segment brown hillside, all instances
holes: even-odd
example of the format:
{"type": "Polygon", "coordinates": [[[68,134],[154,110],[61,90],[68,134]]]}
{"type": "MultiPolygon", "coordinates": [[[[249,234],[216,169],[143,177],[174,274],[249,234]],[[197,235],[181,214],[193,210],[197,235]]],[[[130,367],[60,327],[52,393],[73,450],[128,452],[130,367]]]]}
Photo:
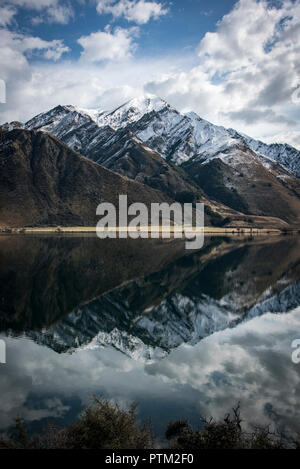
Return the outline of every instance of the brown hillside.
{"type": "Polygon", "coordinates": [[[6,226],[13,227],[19,226],[58,225],[70,226],[79,225],[94,226],[100,218],[96,216],[96,208],[100,202],[110,202],[118,206],[118,198],[120,194],[128,194],[128,204],[135,202],[145,203],[149,207],[149,203],[167,201],[168,197],[158,191],[108,170],[75,152],[54,137],[45,133],[18,129],[0,134],[0,227],[6,226]]]}

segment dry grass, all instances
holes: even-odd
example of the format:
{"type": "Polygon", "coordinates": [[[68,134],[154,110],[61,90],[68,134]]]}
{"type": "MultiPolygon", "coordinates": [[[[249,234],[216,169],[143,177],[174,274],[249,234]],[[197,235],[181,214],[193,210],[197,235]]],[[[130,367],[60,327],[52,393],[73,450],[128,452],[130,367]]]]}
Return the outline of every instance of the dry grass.
{"type": "MultiPolygon", "coordinates": [[[[48,233],[52,234],[54,233],[58,234],[71,233],[96,233],[96,227],[81,226],[65,227],[58,226],[56,227],[43,227],[21,228],[13,228],[3,229],[1,233],[10,234],[29,234],[48,233]]],[[[239,235],[248,235],[282,234],[282,229],[278,228],[259,228],[237,227],[205,227],[204,230],[204,234],[226,234],[230,235],[234,234],[239,235]]],[[[183,231],[188,234],[193,233],[201,234],[203,231],[201,228],[183,228],[153,227],[147,226],[149,227],[142,227],[137,231],[140,233],[150,232],[152,231],[156,233],[165,233],[170,231],[170,234],[174,234],[183,231]]],[[[116,227],[109,230],[106,227],[103,231],[115,231],[118,233],[127,231],[127,228],[121,227],[116,227]]],[[[136,229],[128,229],[128,232],[134,232],[136,229]]]]}

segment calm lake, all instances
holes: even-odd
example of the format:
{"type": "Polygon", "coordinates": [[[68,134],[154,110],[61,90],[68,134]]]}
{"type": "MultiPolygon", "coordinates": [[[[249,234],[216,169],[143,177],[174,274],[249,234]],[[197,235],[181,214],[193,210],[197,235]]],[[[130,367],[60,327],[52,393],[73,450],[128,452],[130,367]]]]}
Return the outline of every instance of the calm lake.
{"type": "Polygon", "coordinates": [[[300,238],[287,236],[244,238],[207,237],[203,248],[197,252],[185,250],[185,243],[180,240],[101,240],[92,236],[12,236],[0,235],[0,337],[6,344],[6,364],[0,364],[0,431],[8,430],[18,415],[23,417],[32,432],[40,431],[49,421],[61,425],[72,423],[93,395],[107,397],[126,407],[135,400],[139,405],[138,412],[141,421],[151,418],[156,435],[162,435],[169,421],[179,418],[187,418],[195,425],[199,424],[201,416],[220,418],[240,401],[242,418],[250,424],[267,424],[290,433],[300,431],[300,364],[293,363],[291,343],[300,337],[300,238]]]}

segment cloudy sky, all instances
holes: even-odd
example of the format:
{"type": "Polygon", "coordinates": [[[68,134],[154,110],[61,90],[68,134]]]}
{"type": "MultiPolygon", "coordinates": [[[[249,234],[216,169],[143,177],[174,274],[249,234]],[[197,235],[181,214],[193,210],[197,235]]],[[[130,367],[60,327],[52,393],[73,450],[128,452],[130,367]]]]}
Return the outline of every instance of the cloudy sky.
{"type": "Polygon", "coordinates": [[[286,142],[300,148],[300,0],[54,0],[0,0],[0,79],[6,82],[6,104],[0,104],[0,123],[13,120],[25,121],[37,114],[59,104],[72,104],[88,108],[111,109],[138,95],[149,93],[158,95],[183,112],[192,110],[212,122],[233,128],[269,142],[286,142]]]}
{"type": "Polygon", "coordinates": [[[0,409],[0,431],[10,426],[17,416],[23,416],[27,422],[40,422],[43,429],[48,418],[61,419],[57,423],[62,424],[75,416],[81,409],[81,404],[86,403],[92,395],[108,397],[126,407],[133,401],[139,402],[139,413],[142,420],[152,419],[155,430],[163,432],[171,419],[188,418],[194,425],[199,424],[200,415],[220,419],[240,401],[244,423],[266,425],[270,423],[275,427],[295,432],[300,430],[300,396],[299,365],[292,362],[291,355],[293,350],[290,345],[297,336],[300,325],[300,307],[286,314],[266,314],[239,325],[211,335],[193,346],[184,344],[172,351],[167,358],[151,364],[136,362],[111,347],[81,350],[75,353],[57,354],[52,350],[24,338],[4,338],[7,345],[7,362],[0,375],[1,394],[0,409]]]}

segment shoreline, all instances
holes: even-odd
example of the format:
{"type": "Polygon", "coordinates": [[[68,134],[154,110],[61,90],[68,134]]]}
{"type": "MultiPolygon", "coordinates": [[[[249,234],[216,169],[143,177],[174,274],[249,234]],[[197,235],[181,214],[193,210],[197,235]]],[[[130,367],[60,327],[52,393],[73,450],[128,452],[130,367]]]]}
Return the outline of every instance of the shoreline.
{"type": "MultiPolygon", "coordinates": [[[[204,227],[204,229],[199,229],[189,227],[185,229],[181,227],[177,229],[171,226],[170,231],[171,235],[182,233],[182,235],[187,234],[202,234],[206,235],[210,234],[247,235],[274,234],[272,235],[295,234],[299,234],[299,229],[261,228],[237,227],[229,227],[225,228],[221,227],[204,227]]],[[[81,234],[88,233],[92,234],[97,232],[96,227],[62,227],[57,227],[12,228],[0,229],[0,234],[6,235],[11,234],[81,234]]],[[[137,231],[126,227],[116,227],[112,229],[118,233],[132,233],[137,231]]],[[[153,234],[161,233],[159,234],[169,233],[169,229],[166,227],[154,227],[153,234]]],[[[151,227],[142,227],[136,232],[140,233],[147,233],[151,235],[151,227]]],[[[105,228],[102,232],[111,231],[105,228]]]]}

